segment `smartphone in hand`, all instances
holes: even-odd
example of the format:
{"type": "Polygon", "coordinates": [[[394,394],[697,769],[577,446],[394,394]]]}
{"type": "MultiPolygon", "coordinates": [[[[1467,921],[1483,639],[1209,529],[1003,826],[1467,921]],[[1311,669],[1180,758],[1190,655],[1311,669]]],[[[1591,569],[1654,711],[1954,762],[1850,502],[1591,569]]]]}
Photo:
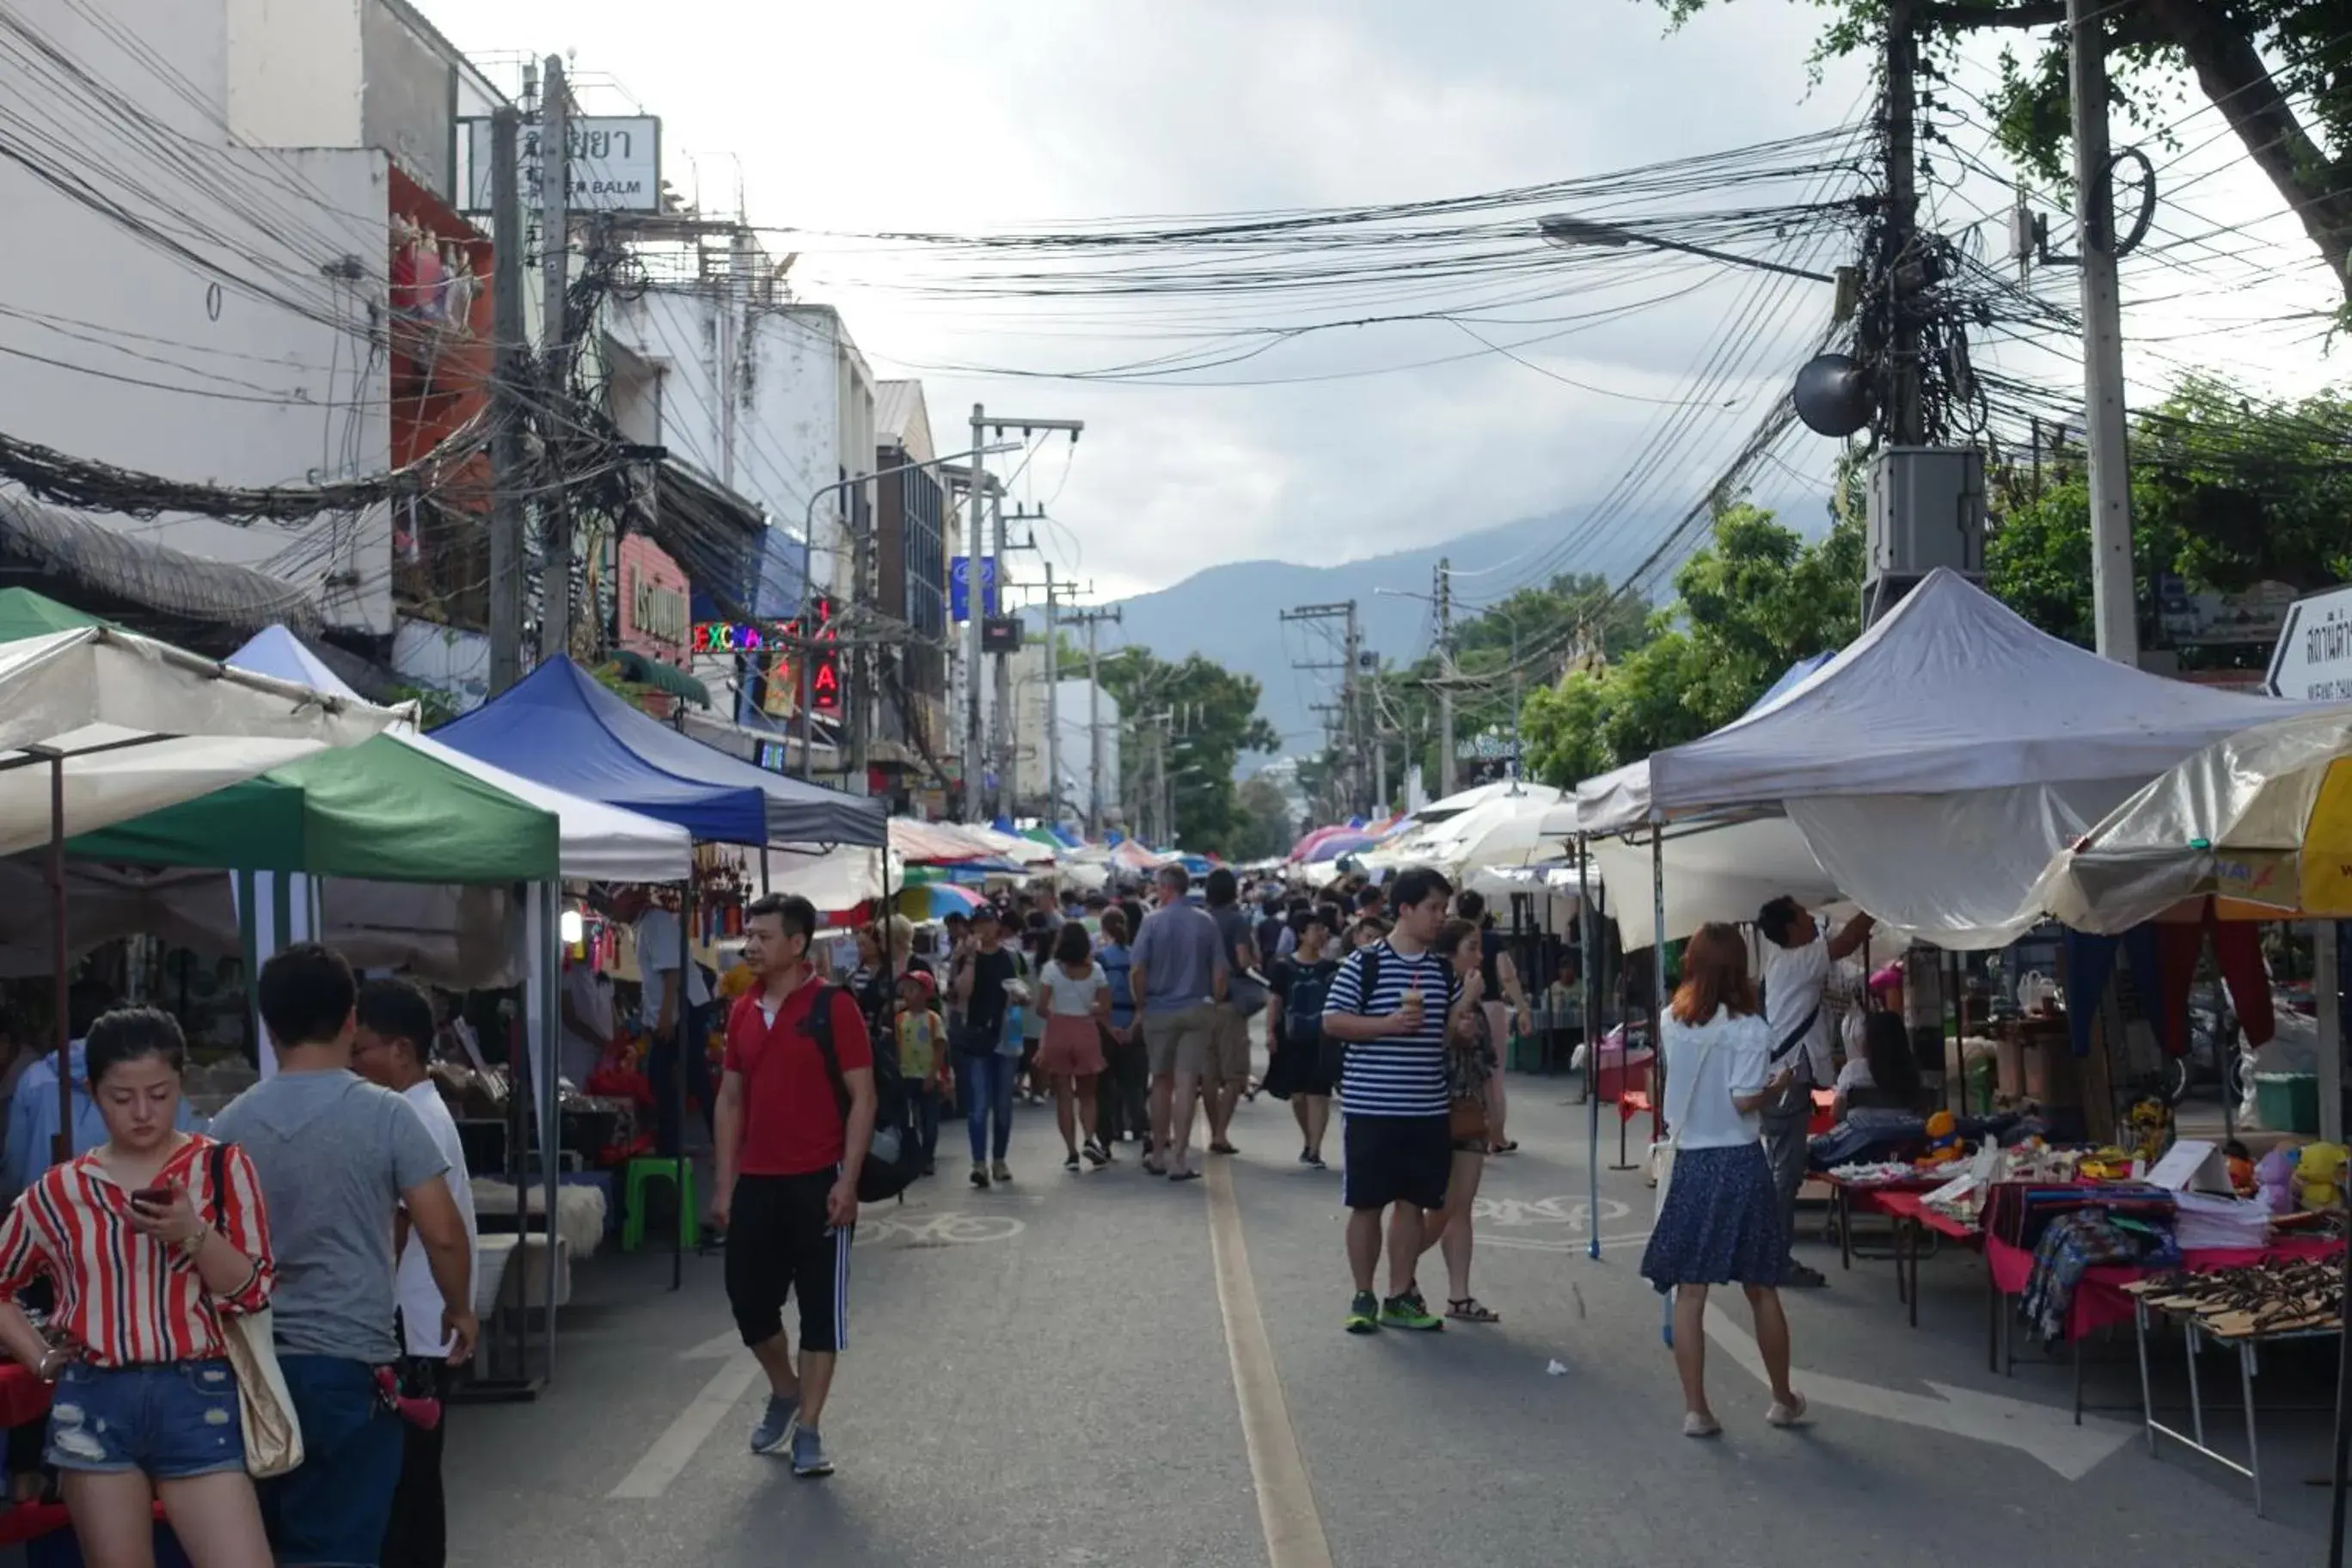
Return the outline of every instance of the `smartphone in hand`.
{"type": "Polygon", "coordinates": [[[170,1186],[157,1185],[135,1190],[130,1195],[131,1203],[147,1206],[160,1206],[167,1205],[172,1201],[173,1191],[170,1186]]]}

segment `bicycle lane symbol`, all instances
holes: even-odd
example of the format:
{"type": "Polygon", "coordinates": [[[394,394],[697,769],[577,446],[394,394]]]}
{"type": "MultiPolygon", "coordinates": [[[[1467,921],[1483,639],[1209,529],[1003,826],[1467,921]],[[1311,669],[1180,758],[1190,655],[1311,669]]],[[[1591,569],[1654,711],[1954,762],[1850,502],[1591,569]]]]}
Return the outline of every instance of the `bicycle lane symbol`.
{"type": "Polygon", "coordinates": [[[919,1219],[890,1216],[860,1219],[852,1244],[860,1247],[895,1240],[900,1249],[973,1245],[1010,1240],[1026,1229],[1024,1220],[1003,1215],[971,1215],[946,1212],[919,1219]]]}
{"type": "MultiPolygon", "coordinates": [[[[1568,1194],[1530,1200],[1481,1194],[1473,1205],[1473,1218],[1480,1244],[1516,1249],[1562,1253],[1586,1250],[1594,1210],[1588,1200],[1568,1194]]],[[[1631,1218],[1633,1208],[1622,1201],[1603,1198],[1598,1208],[1603,1232],[1631,1218]]],[[[1634,1245],[1647,1240],[1647,1230],[1626,1234],[1603,1234],[1599,1240],[1603,1247],[1634,1245]]]]}

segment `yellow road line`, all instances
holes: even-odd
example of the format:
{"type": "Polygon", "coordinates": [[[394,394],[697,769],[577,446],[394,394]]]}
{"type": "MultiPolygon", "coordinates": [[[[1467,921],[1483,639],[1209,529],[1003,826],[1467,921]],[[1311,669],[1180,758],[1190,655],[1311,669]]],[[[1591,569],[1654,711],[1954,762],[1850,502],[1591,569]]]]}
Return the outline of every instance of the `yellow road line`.
{"type": "Polygon", "coordinates": [[[1333,1561],[1291,1420],[1258,1301],[1227,1160],[1209,1161],[1206,1184],[1214,1271],[1245,1446],[1257,1498],[1270,1568],[1332,1568],[1333,1561]]]}

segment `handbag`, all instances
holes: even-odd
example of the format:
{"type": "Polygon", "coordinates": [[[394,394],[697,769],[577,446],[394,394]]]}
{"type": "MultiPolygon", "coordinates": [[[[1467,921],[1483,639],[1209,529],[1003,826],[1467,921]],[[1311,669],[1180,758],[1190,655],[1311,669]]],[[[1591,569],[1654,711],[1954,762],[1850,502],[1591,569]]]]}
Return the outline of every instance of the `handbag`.
{"type": "MultiPolygon", "coordinates": [[[[217,1313],[226,1354],[236,1381],[247,1469],[253,1478],[265,1479],[290,1472],[303,1464],[304,1451],[299,1424],[274,1349],[272,1310],[265,1308],[256,1312],[238,1314],[217,1313]]],[[[209,1154],[215,1229],[226,1236],[226,1143],[215,1143],[209,1154]]]]}

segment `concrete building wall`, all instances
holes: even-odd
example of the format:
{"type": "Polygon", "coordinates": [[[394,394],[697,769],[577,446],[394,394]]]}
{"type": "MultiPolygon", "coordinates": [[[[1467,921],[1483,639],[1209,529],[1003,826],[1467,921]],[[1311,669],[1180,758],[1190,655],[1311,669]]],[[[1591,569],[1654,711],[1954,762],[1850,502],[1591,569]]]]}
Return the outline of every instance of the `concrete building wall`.
{"type": "MultiPolygon", "coordinates": [[[[0,101],[43,126],[55,143],[39,151],[94,189],[78,201],[15,162],[0,162],[0,268],[12,313],[0,323],[0,428],[67,453],[178,480],[240,486],[287,486],[380,472],[389,465],[388,383],[383,354],[371,352],[370,310],[386,300],[386,159],[364,149],[257,152],[231,144],[225,125],[233,67],[251,64],[236,46],[237,7],[161,0],[110,0],[104,12],[122,31],[113,36],[66,0],[17,0],[11,9],[135,106],[133,115],[0,58],[0,101]],[[205,179],[160,167],[151,140],[160,128],[191,142],[205,179]],[[195,258],[175,255],[139,229],[179,236],[195,258]]],[[[297,526],[242,526],[206,519],[93,513],[102,526],[209,559],[260,568],[316,597],[330,624],[384,635],[391,631],[389,514],[381,510],[297,526]]]]}
{"type": "MultiPolygon", "coordinates": [[[[359,147],[363,142],[362,105],[367,85],[362,17],[369,0],[219,0],[219,9],[204,0],[188,0],[184,9],[226,22],[226,105],[229,125],[240,141],[259,147],[359,147]]],[[[170,0],[108,0],[116,8],[176,10],[170,0]]]]}

